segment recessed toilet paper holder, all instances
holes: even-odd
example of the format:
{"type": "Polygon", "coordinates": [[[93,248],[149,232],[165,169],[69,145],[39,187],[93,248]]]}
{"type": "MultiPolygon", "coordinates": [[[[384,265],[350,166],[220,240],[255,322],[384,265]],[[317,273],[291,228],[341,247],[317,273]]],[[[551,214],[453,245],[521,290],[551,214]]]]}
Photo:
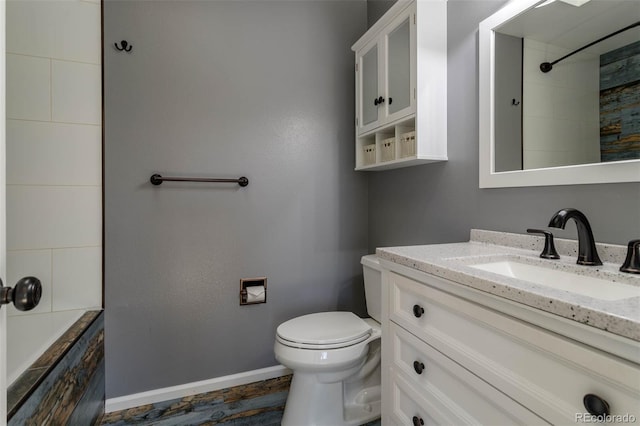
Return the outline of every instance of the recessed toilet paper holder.
{"type": "Polygon", "coordinates": [[[240,305],[248,305],[253,304],[266,303],[267,279],[266,277],[258,277],[256,278],[245,278],[240,280],[240,305]]]}

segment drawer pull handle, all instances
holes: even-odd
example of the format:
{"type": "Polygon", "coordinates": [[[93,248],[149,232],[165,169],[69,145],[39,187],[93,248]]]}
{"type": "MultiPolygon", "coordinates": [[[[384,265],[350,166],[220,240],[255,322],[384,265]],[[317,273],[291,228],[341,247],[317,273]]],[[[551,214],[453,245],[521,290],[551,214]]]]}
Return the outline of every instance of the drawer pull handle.
{"type": "Polygon", "coordinates": [[[416,360],[413,364],[414,369],[417,374],[422,374],[423,370],[425,369],[425,365],[423,363],[416,360]]]}
{"type": "Polygon", "coordinates": [[[413,416],[412,421],[414,426],[419,426],[424,425],[424,423],[423,419],[418,417],[419,416],[413,416]]]}
{"type": "Polygon", "coordinates": [[[413,306],[413,311],[414,315],[416,318],[420,318],[424,313],[424,309],[419,305],[418,306],[417,304],[413,306]]]}
{"type": "Polygon", "coordinates": [[[609,409],[609,405],[607,401],[596,395],[592,394],[588,394],[583,397],[583,402],[586,409],[590,414],[597,416],[608,416],[610,412],[609,409]]]}

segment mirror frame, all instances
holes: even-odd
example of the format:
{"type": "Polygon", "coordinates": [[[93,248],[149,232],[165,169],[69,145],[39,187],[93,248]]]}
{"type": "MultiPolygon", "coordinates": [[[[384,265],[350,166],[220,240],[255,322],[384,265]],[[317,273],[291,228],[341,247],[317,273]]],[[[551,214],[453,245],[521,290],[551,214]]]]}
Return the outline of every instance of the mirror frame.
{"type": "Polygon", "coordinates": [[[479,188],[542,186],[630,182],[640,182],[640,159],[534,169],[500,172],[495,172],[494,150],[495,120],[494,80],[495,66],[495,40],[494,29],[545,0],[511,0],[498,11],[479,24],[479,188]]]}

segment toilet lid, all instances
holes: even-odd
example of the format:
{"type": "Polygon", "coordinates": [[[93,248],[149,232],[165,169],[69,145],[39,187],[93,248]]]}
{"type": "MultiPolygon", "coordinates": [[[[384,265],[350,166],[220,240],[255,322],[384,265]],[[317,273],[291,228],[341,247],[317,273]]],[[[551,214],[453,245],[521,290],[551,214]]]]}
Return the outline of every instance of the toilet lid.
{"type": "Polygon", "coordinates": [[[322,312],[301,316],[282,323],[277,329],[277,334],[280,339],[290,343],[294,346],[311,348],[315,346],[319,348],[334,348],[347,346],[365,340],[371,334],[371,327],[363,320],[351,312],[322,312]]]}

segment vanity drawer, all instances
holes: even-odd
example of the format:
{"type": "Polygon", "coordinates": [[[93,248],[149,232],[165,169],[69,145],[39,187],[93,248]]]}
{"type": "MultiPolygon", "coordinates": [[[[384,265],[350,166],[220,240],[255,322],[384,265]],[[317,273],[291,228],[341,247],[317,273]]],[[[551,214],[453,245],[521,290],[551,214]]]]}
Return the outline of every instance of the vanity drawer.
{"type": "Polygon", "coordinates": [[[393,356],[392,375],[402,376],[403,380],[414,388],[421,397],[428,402],[431,408],[428,412],[440,423],[449,424],[520,425],[539,425],[548,423],[433,348],[397,325],[390,323],[390,343],[393,356]]]}
{"type": "Polygon", "coordinates": [[[640,366],[555,334],[429,286],[429,279],[438,280],[440,286],[445,280],[428,276],[424,284],[394,273],[389,273],[389,307],[390,319],[547,421],[554,424],[575,423],[579,416],[585,413],[583,398],[586,394],[595,394],[607,401],[612,415],[631,415],[640,420],[640,366]]]}
{"type": "Polygon", "coordinates": [[[423,425],[427,426],[436,425],[456,425],[461,423],[456,419],[447,417],[446,413],[440,412],[439,408],[421,395],[421,392],[412,386],[402,375],[395,374],[391,368],[391,408],[390,419],[383,418],[383,424],[386,426],[423,425]]]}

